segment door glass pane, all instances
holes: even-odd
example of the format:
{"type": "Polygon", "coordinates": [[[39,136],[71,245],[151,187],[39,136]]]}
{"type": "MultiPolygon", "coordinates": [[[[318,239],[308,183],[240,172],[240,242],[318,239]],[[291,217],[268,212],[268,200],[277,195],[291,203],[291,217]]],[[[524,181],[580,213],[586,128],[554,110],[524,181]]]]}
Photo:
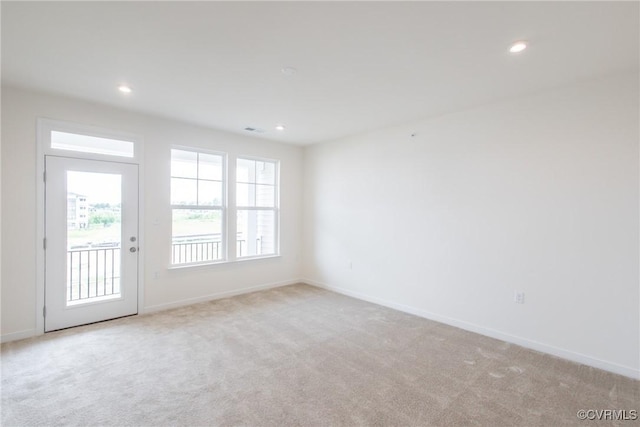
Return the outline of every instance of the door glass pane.
{"type": "Polygon", "coordinates": [[[99,300],[120,297],[121,233],[121,175],[115,174],[67,171],[67,299],[67,305],[72,305],[99,300]]]}

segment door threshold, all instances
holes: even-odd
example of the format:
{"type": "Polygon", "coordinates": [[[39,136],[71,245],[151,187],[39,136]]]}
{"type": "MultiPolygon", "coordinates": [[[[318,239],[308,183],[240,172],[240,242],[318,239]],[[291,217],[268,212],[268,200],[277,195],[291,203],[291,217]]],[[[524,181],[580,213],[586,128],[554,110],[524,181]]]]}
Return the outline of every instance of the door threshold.
{"type": "Polygon", "coordinates": [[[129,317],[137,316],[138,314],[137,312],[132,314],[121,316],[114,318],[102,320],[100,321],[92,322],[80,325],[76,325],[58,329],[47,331],[45,331],[45,335],[46,334],[53,332],[65,331],[66,330],[85,327],[86,326],[109,322],[129,317]]]}

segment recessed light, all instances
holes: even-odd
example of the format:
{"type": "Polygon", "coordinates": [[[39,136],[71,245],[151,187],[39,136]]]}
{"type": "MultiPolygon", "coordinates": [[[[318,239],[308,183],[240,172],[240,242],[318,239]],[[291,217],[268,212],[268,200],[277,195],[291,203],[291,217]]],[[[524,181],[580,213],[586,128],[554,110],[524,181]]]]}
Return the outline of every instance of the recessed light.
{"type": "Polygon", "coordinates": [[[118,88],[119,91],[125,93],[131,93],[132,91],[132,90],[129,86],[125,85],[120,85],[118,88]]]}
{"type": "Polygon", "coordinates": [[[277,125],[276,125],[275,129],[279,131],[283,131],[285,128],[285,126],[281,124],[277,125]]]}
{"type": "Polygon", "coordinates": [[[527,48],[527,43],[524,41],[518,41],[511,45],[511,46],[509,50],[512,53],[517,53],[521,52],[527,48]]]}

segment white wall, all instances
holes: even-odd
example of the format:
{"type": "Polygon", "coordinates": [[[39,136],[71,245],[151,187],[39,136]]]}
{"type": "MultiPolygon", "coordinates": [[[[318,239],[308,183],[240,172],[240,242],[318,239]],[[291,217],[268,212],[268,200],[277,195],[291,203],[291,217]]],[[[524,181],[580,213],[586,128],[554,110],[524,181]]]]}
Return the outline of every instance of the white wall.
{"type": "Polygon", "coordinates": [[[304,227],[303,276],[313,283],[602,368],[639,377],[639,138],[638,73],[616,76],[365,134],[309,147],[305,150],[304,227]],[[514,289],[526,292],[525,305],[514,304],[514,289]]]}
{"type": "Polygon", "coordinates": [[[626,74],[413,123],[305,148],[284,145],[202,128],[89,103],[12,88],[2,89],[1,204],[2,212],[1,331],[3,340],[36,334],[36,117],[47,117],[139,134],[145,138],[145,243],[145,311],[262,285],[295,281],[301,276],[299,255],[303,230],[304,248],[303,276],[311,283],[322,284],[347,293],[627,375],[640,376],[639,213],[638,74],[626,74]],[[187,270],[167,271],[170,240],[169,178],[169,145],[183,144],[241,154],[279,158],[282,162],[282,257],[187,270]],[[526,291],[526,304],[513,304],[513,290],[526,291]],[[300,215],[304,189],[304,215],[300,215]]]}
{"type": "Polygon", "coordinates": [[[36,117],[42,117],[73,122],[137,134],[144,138],[144,216],[142,220],[146,237],[142,247],[144,258],[144,310],[149,311],[223,294],[237,292],[264,285],[292,283],[300,278],[301,195],[302,151],[300,147],[240,136],[95,104],[13,88],[2,87],[2,247],[1,330],[3,341],[36,334],[36,253],[38,249],[36,238],[36,117]],[[234,154],[275,158],[281,160],[281,257],[188,269],[168,270],[171,238],[170,181],[170,148],[172,144],[206,148],[234,154]],[[154,280],[154,272],[159,272],[159,278],[154,280]]]}

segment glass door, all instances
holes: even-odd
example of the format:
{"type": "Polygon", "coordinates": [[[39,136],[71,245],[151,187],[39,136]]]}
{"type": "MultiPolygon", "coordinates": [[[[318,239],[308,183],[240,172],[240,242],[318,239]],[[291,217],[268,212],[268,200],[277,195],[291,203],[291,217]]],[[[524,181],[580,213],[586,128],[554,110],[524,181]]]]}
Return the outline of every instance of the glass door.
{"type": "Polygon", "coordinates": [[[45,229],[46,239],[45,262],[46,267],[45,280],[45,332],[128,315],[137,313],[138,246],[137,241],[138,216],[137,165],[113,162],[47,156],[45,160],[46,170],[45,197],[45,229]]]}

